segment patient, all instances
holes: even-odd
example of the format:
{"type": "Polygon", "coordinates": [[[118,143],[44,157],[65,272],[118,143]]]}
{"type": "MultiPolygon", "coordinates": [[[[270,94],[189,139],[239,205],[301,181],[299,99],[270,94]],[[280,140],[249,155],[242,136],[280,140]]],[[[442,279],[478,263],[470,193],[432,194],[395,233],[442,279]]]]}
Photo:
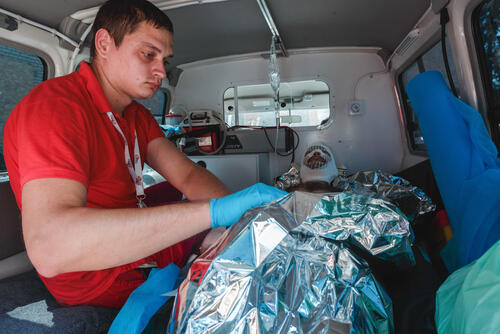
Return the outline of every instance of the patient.
{"type": "Polygon", "coordinates": [[[316,193],[334,192],[337,191],[335,187],[331,186],[331,183],[338,174],[338,172],[333,154],[329,147],[325,144],[320,142],[315,142],[306,150],[301,165],[300,174],[301,183],[286,190],[290,192],[296,191],[300,191],[316,193]]]}

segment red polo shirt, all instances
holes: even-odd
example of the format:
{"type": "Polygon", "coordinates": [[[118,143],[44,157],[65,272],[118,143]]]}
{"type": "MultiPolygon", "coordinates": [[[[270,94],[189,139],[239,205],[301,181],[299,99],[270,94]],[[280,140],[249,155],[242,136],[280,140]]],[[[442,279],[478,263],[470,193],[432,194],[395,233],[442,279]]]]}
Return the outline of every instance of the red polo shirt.
{"type": "MultiPolygon", "coordinates": [[[[34,88],[16,107],[8,118],[4,132],[4,152],[11,185],[18,204],[22,211],[21,189],[23,185],[30,180],[42,178],[64,178],[78,181],[86,187],[88,192],[86,206],[96,208],[115,208],[136,207],[136,197],[135,188],[125,162],[123,139],[107,117],[106,112],[113,112],[90,66],[86,63],[82,63],[78,72],[46,81],[34,88]]],[[[68,305],[85,304],[104,293],[113,283],[117,277],[141,264],[154,260],[163,266],[174,259],[167,258],[173,254],[171,250],[167,257],[152,256],[127,265],[99,271],[65,273],[52,278],[41,277],[47,287],[57,300],[68,305]]],[[[137,132],[142,161],[145,161],[148,143],[154,139],[164,135],[149,111],[134,100],[125,110],[122,117],[115,113],[114,114],[128,142],[133,157],[134,139],[134,128],[137,132]]],[[[178,249],[181,253],[176,256],[183,258],[182,249],[178,249]]]]}

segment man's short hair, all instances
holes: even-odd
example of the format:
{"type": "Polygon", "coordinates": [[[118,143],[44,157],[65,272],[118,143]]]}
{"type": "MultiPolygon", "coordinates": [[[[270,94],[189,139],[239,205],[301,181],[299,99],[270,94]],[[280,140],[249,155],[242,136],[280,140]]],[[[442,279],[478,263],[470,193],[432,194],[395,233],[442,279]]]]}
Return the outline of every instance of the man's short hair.
{"type": "Polygon", "coordinates": [[[90,55],[93,60],[96,54],[95,45],[95,35],[98,30],[102,28],[106,29],[110,34],[114,40],[115,45],[118,47],[126,34],[133,33],[137,27],[139,23],[145,21],[157,28],[164,28],[173,34],[173,26],[171,21],[166,14],[150,2],[146,0],[109,0],[101,6],[95,18],[92,30],[92,41],[90,55]]]}

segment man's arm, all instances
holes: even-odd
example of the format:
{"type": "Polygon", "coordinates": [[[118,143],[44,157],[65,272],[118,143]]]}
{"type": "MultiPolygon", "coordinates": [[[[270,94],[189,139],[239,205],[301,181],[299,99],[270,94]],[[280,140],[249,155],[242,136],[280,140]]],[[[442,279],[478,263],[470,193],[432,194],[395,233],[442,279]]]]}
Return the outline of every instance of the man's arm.
{"type": "Polygon", "coordinates": [[[153,139],[148,145],[147,156],[147,162],[151,167],[157,171],[190,200],[198,200],[222,197],[230,194],[229,189],[218,179],[214,175],[204,168],[196,164],[189,159],[164,137],[153,139]]]}
{"type": "Polygon", "coordinates": [[[77,271],[98,270],[133,262],[150,255],[200,232],[210,228],[210,212],[209,201],[199,201],[142,209],[95,209],[85,207],[87,190],[81,183],[67,179],[51,178],[33,180],[26,183],[22,190],[22,220],[25,243],[28,254],[37,271],[43,276],[52,277],[62,273],[77,271]]]}
{"type": "Polygon", "coordinates": [[[148,157],[159,153],[158,158],[152,158],[152,167],[157,167],[168,180],[193,201],[143,209],[130,208],[122,209],[98,209],[85,207],[87,191],[83,184],[73,180],[60,178],[35,179],[27,182],[22,189],[23,233],[28,254],[37,271],[43,276],[52,277],[62,273],[105,269],[133,262],[148,256],[211,227],[229,226],[236,222],[246,210],[287,194],[272,187],[258,184],[226,197],[230,192],[215,176],[190,161],[165,139],[156,139],[155,145],[148,147],[148,157]],[[171,157],[166,159],[163,155],[171,157]]]}

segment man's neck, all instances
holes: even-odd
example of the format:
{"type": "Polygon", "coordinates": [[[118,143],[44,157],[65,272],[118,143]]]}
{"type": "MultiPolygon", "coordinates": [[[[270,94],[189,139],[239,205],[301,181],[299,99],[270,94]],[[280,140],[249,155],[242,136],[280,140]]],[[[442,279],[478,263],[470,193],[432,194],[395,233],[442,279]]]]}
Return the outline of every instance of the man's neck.
{"type": "Polygon", "coordinates": [[[112,109],[119,115],[123,118],[123,113],[126,107],[132,102],[130,98],[119,91],[111,82],[103,69],[101,65],[98,61],[94,61],[91,63],[91,67],[97,79],[101,86],[105,96],[107,99],[112,109]]]}

